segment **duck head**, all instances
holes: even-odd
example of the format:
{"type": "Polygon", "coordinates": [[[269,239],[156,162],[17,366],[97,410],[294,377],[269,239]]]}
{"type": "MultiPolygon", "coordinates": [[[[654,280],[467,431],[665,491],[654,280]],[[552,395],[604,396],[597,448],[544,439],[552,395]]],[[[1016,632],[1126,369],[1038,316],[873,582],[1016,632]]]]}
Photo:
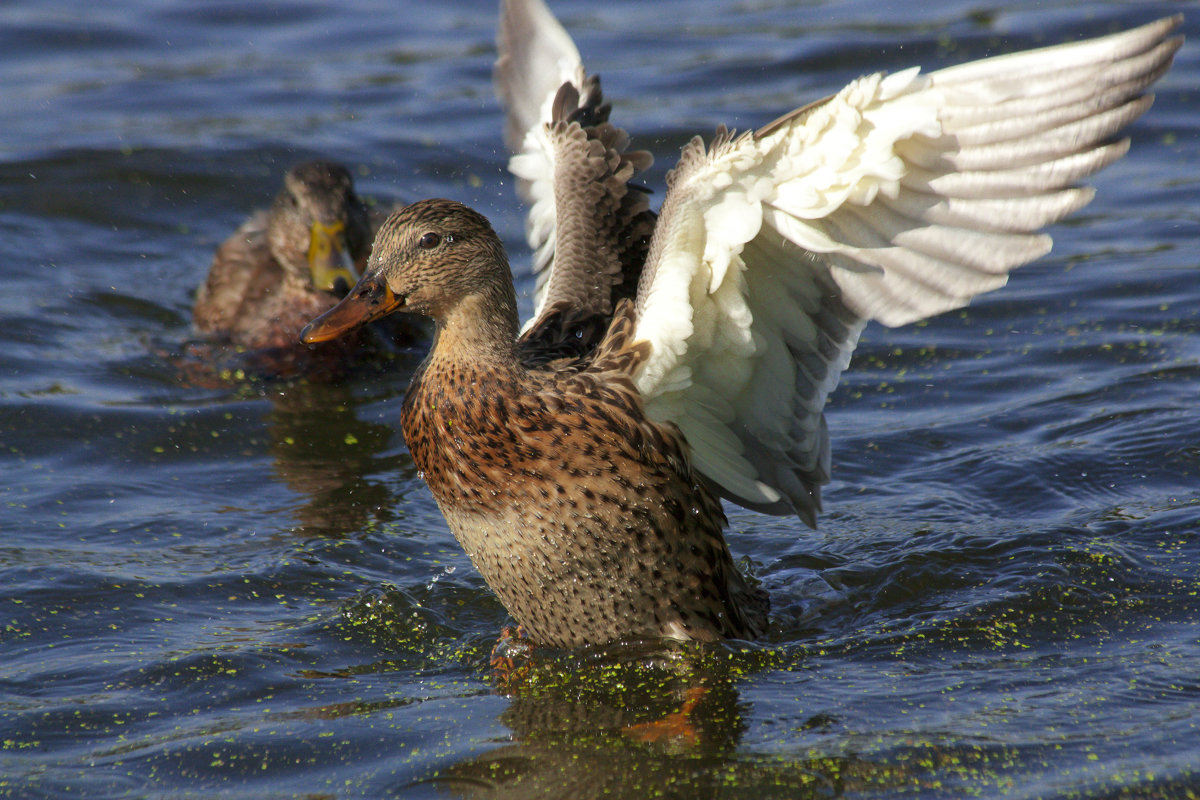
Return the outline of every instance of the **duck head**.
{"type": "Polygon", "coordinates": [[[272,255],[292,277],[319,290],[341,295],[359,278],[354,254],[365,252],[369,243],[370,231],[366,207],[354,191],[352,178],[347,170],[339,164],[316,160],[296,166],[285,175],[283,191],[277,196],[269,212],[267,234],[272,255]]]}
{"type": "Polygon", "coordinates": [[[492,318],[516,333],[516,300],[504,248],[486,218],[458,202],[441,199],[419,201],[393,213],[380,228],[364,275],[339,304],[313,321],[300,334],[304,343],[326,342],[362,325],[400,310],[433,318],[441,326],[458,311],[468,306],[476,314],[492,318]]]}

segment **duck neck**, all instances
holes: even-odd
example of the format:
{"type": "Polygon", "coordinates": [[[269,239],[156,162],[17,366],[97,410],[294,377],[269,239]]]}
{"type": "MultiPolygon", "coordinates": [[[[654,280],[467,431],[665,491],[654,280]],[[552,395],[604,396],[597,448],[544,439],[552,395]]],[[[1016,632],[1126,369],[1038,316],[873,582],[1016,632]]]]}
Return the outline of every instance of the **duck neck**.
{"type": "Polygon", "coordinates": [[[431,357],[435,359],[448,359],[459,364],[468,363],[484,369],[514,368],[518,365],[517,348],[518,321],[515,294],[512,287],[508,285],[468,294],[450,309],[439,323],[431,357]]]}

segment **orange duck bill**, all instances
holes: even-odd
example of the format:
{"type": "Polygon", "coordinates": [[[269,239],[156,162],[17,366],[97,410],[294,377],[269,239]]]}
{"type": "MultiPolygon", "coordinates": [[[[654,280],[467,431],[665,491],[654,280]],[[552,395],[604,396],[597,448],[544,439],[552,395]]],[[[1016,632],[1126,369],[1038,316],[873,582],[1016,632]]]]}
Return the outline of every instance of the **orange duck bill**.
{"type": "Polygon", "coordinates": [[[331,340],[372,321],[388,315],[405,305],[406,297],[394,294],[383,279],[377,276],[367,275],[358,282],[345,298],[332,308],[311,322],[301,331],[300,340],[307,345],[331,340]]]}

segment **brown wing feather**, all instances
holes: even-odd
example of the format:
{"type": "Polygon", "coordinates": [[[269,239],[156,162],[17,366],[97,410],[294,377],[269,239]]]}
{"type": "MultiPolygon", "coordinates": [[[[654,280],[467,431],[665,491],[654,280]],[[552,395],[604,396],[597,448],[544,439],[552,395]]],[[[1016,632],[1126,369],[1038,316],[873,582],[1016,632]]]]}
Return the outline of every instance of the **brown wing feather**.
{"type": "Polygon", "coordinates": [[[634,297],[656,218],[649,208],[646,190],[630,181],[653,161],[645,151],[627,151],[628,134],[608,121],[609,106],[604,103],[597,76],[587,78],[582,96],[570,83],[563,84],[555,98],[553,118],[545,130],[555,152],[554,183],[556,215],[555,254],[541,312],[524,338],[529,341],[542,340],[542,350],[552,349],[555,341],[569,343],[565,356],[579,348],[570,340],[576,332],[557,325],[578,325],[579,320],[595,314],[607,319],[617,300],[634,297]],[[562,313],[568,307],[572,315],[562,313]]]}

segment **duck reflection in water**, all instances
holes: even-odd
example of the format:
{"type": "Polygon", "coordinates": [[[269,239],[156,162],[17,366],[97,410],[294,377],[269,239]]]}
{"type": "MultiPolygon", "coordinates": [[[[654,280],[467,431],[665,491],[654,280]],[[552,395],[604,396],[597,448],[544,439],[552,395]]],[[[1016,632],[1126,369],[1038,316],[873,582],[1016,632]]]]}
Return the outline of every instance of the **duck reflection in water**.
{"type": "MultiPolygon", "coordinates": [[[[593,651],[581,657],[529,662],[523,682],[498,720],[512,731],[513,742],[443,769],[429,782],[446,795],[465,798],[581,798],[653,796],[665,787],[704,789],[694,784],[696,759],[721,762],[734,753],[745,726],[732,672],[716,658],[697,658],[695,653],[678,652],[665,658],[660,645],[628,644],[593,651]]],[[[681,796],[708,796],[703,792],[681,796]]],[[[719,650],[714,655],[733,655],[719,650]]]]}
{"type": "Polygon", "coordinates": [[[394,457],[387,454],[395,446],[393,426],[363,420],[357,410],[363,401],[346,383],[296,382],[283,386],[267,386],[265,390],[272,405],[266,420],[273,471],[278,480],[303,499],[291,512],[300,535],[338,538],[391,518],[392,494],[387,482],[375,476],[393,474],[406,460],[401,449],[394,457]]]}
{"type": "Polygon", "coordinates": [[[624,644],[534,663],[498,721],[511,731],[511,741],[437,770],[436,776],[400,787],[399,795],[407,797],[454,797],[466,800],[560,800],[745,797],[797,800],[907,789],[934,776],[945,761],[986,785],[997,765],[996,753],[988,748],[964,748],[923,741],[895,747],[873,756],[846,748],[840,721],[825,714],[765,723],[789,727],[789,736],[810,735],[811,747],[779,754],[774,760],[740,752],[752,711],[736,688],[745,672],[774,671],[790,692],[803,691],[806,671],[803,657],[779,657],[778,653],[730,644],[677,647],[667,656],[661,643],[624,644]]]}

